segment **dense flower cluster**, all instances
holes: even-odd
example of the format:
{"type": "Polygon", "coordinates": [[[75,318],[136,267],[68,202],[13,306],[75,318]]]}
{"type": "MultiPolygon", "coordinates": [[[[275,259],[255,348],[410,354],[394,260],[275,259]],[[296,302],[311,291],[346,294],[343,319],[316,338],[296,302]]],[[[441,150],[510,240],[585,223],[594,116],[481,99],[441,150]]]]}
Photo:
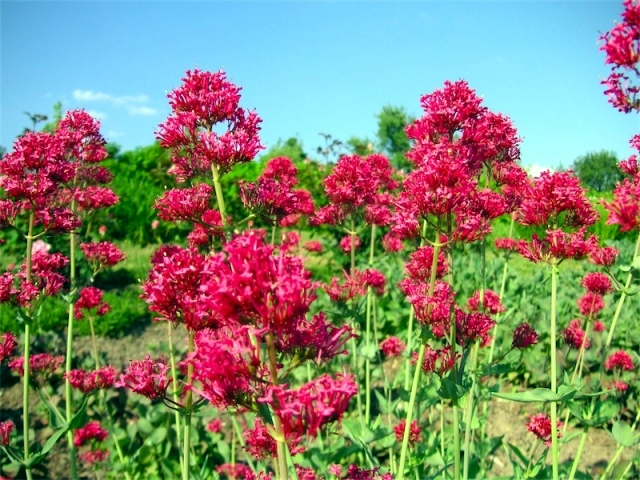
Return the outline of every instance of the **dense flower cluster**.
{"type": "MultiPolygon", "coordinates": [[[[613,191],[613,200],[610,202],[602,202],[609,213],[607,224],[619,225],[621,232],[640,229],[640,175],[637,164],[637,155],[633,155],[628,159],[620,163],[620,168],[630,176],[617,184],[613,191]]],[[[631,146],[636,150],[640,150],[640,135],[635,135],[630,142],[631,146]]]]}
{"type": "MultiPolygon", "coordinates": [[[[31,375],[36,375],[41,378],[45,379],[52,375],[62,364],[64,361],[64,356],[56,356],[46,353],[40,353],[29,356],[29,371],[31,375]]],[[[17,357],[8,364],[9,368],[21,376],[24,376],[24,367],[25,357],[17,357]]]]}
{"type": "Polygon", "coordinates": [[[16,338],[14,334],[10,332],[3,333],[5,334],[0,334],[0,338],[3,340],[0,343],[0,363],[12,356],[17,346],[17,342],[16,338]]]}
{"type": "Polygon", "coordinates": [[[399,356],[403,353],[406,348],[406,344],[401,340],[397,337],[391,336],[382,341],[379,346],[383,354],[388,357],[394,357],[399,356]]]}
{"type": "Polygon", "coordinates": [[[618,350],[610,355],[605,362],[605,368],[608,370],[612,370],[616,369],[629,371],[634,370],[635,366],[634,367],[633,361],[630,354],[622,350],[618,350]]]}
{"type": "Polygon", "coordinates": [[[146,355],[145,359],[132,361],[130,365],[114,384],[115,388],[121,388],[126,387],[134,392],[153,400],[164,398],[170,381],[167,376],[169,367],[163,362],[151,360],[150,355],[146,355]]]}
{"type": "Polygon", "coordinates": [[[108,435],[108,431],[103,428],[98,421],[91,421],[86,425],[74,431],[74,444],[77,448],[85,445],[92,440],[99,442],[104,441],[108,435]]]}
{"type": "MultiPolygon", "coordinates": [[[[428,374],[435,373],[441,377],[443,377],[452,370],[457,361],[460,357],[460,353],[455,353],[449,345],[441,348],[435,349],[428,347],[426,348],[422,365],[423,372],[428,374]]],[[[418,353],[414,352],[412,360],[412,364],[416,363],[418,359],[418,353]]]]}
{"type": "Polygon", "coordinates": [[[578,349],[583,348],[588,349],[591,344],[589,339],[587,338],[585,330],[582,327],[582,319],[575,319],[570,321],[568,327],[564,330],[563,334],[565,343],[571,348],[578,349]]]}
{"type": "Polygon", "coordinates": [[[107,366],[91,372],[80,369],[71,370],[65,374],[65,378],[68,379],[72,387],[87,395],[88,395],[98,390],[112,387],[115,383],[116,379],[116,370],[111,366],[107,366]]]}
{"type": "Polygon", "coordinates": [[[84,310],[90,310],[95,309],[95,315],[102,316],[109,312],[111,309],[110,305],[103,301],[103,291],[95,287],[90,286],[83,288],[80,292],[79,297],[75,305],[74,315],[77,320],[84,319],[84,310]]]}
{"type": "Polygon", "coordinates": [[[475,291],[472,297],[468,299],[467,304],[470,311],[475,312],[482,311],[488,314],[493,315],[505,312],[505,308],[501,302],[499,295],[491,289],[487,289],[483,291],[483,297],[482,308],[480,305],[480,291],[475,291]]]}
{"type": "MultiPolygon", "coordinates": [[[[417,420],[414,419],[411,423],[410,428],[409,439],[409,443],[413,445],[420,442],[422,438],[421,435],[421,428],[417,420]]],[[[406,426],[406,420],[402,419],[397,425],[393,427],[395,437],[397,442],[401,443],[403,439],[404,433],[406,426]]]]}
{"type": "Polygon", "coordinates": [[[298,184],[297,169],[288,157],[276,157],[268,162],[263,173],[255,183],[240,183],[240,197],[246,207],[258,216],[271,223],[276,222],[282,224],[285,219],[288,226],[296,222],[300,215],[312,215],[315,209],[311,195],[308,191],[292,188],[298,184]]]}
{"type": "Polygon", "coordinates": [[[531,325],[525,322],[518,325],[513,333],[513,338],[511,347],[515,349],[523,349],[538,343],[538,335],[536,331],[531,327],[531,325]]]}
{"type": "MultiPolygon", "coordinates": [[[[544,442],[547,447],[551,446],[551,436],[552,432],[551,419],[545,414],[539,414],[530,416],[527,425],[527,429],[539,439],[544,442]]],[[[560,421],[557,421],[557,439],[562,437],[560,430],[564,423],[560,421]]]]}
{"type": "Polygon", "coordinates": [[[258,137],[260,119],[255,112],[246,111],[239,106],[240,96],[240,88],[228,81],[224,72],[205,72],[197,69],[193,71],[187,71],[182,85],[167,95],[173,113],[160,125],[156,136],[161,145],[171,151],[174,166],[169,170],[181,182],[197,175],[209,173],[213,166],[223,173],[231,169],[236,164],[250,161],[263,148],[258,137]],[[219,134],[221,124],[226,130],[219,134]]]}
{"type": "Polygon", "coordinates": [[[96,269],[107,267],[111,267],[122,261],[126,258],[125,254],[115,245],[113,243],[104,241],[106,242],[90,243],[84,243],[79,245],[89,263],[96,269]]]}
{"type": "Polygon", "coordinates": [[[8,421],[0,422],[0,446],[8,446],[10,442],[10,437],[11,433],[15,427],[14,421],[10,420],[6,420],[8,421]]]}
{"type": "Polygon", "coordinates": [[[637,66],[640,56],[640,6],[636,0],[623,0],[625,10],[622,14],[622,22],[618,23],[609,31],[599,38],[604,44],[600,47],[606,54],[605,63],[612,65],[612,72],[607,79],[602,82],[606,87],[605,93],[609,98],[609,102],[620,111],[627,113],[640,109],[640,86],[633,84],[631,76],[639,77],[637,66]]]}

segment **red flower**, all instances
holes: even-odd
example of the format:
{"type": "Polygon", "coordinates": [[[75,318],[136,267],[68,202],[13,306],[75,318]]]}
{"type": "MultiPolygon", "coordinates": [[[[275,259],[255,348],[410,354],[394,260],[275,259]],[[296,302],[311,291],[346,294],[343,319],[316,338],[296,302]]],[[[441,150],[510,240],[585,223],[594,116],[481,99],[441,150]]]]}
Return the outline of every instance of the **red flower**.
{"type": "Polygon", "coordinates": [[[107,303],[102,300],[103,296],[103,291],[95,287],[90,286],[83,288],[80,292],[80,296],[75,304],[74,317],[79,320],[84,317],[83,310],[88,310],[96,308],[96,315],[103,316],[112,308],[107,303]]]}
{"type": "Polygon", "coordinates": [[[483,306],[481,309],[479,304],[480,300],[480,291],[475,291],[472,297],[468,299],[468,304],[469,310],[476,312],[481,310],[489,314],[494,315],[505,312],[505,308],[501,302],[499,295],[490,289],[485,289],[483,295],[483,306]]]}
{"type": "Polygon", "coordinates": [[[399,356],[403,353],[406,348],[406,343],[394,336],[391,336],[382,341],[379,346],[384,355],[388,357],[394,357],[399,356]]]}
{"type": "Polygon", "coordinates": [[[108,435],[108,431],[101,427],[100,423],[97,421],[91,421],[85,426],[74,431],[74,444],[77,448],[87,444],[90,440],[96,440],[97,442],[101,442],[105,440],[108,435]]]}
{"type": "Polygon", "coordinates": [[[303,246],[304,249],[309,252],[321,253],[323,252],[323,248],[322,244],[318,241],[307,241],[303,246]]]}
{"type": "Polygon", "coordinates": [[[588,292],[580,298],[577,302],[578,307],[581,314],[586,317],[590,318],[596,316],[605,306],[603,297],[596,293],[588,292]]]}
{"type": "Polygon", "coordinates": [[[258,137],[260,119],[255,112],[247,112],[239,106],[240,96],[240,88],[227,81],[225,72],[204,72],[196,69],[192,72],[188,70],[181,86],[175,89],[168,95],[172,113],[160,127],[156,135],[161,145],[171,150],[174,166],[169,170],[181,182],[196,175],[210,172],[212,163],[216,165],[222,174],[229,170],[236,164],[250,161],[263,148],[258,137]],[[222,123],[227,130],[218,134],[215,127],[222,123]]]}
{"type": "Polygon", "coordinates": [[[613,201],[608,203],[603,201],[604,206],[609,212],[609,217],[606,223],[609,225],[619,225],[621,232],[637,229],[640,225],[640,177],[635,177],[631,179],[626,178],[613,189],[613,201]]]}
{"type": "Polygon", "coordinates": [[[111,366],[106,366],[90,372],[80,369],[71,370],[64,375],[69,381],[72,387],[82,392],[86,395],[91,394],[97,390],[110,388],[116,383],[116,370],[111,366]]]}
{"type": "MultiPolygon", "coordinates": [[[[551,441],[552,427],[550,418],[545,414],[537,414],[529,417],[529,421],[526,428],[538,438],[543,441],[548,448],[552,443],[551,441]]],[[[563,422],[557,420],[557,438],[562,438],[561,429],[563,422]]]]}
{"type": "Polygon", "coordinates": [[[586,338],[586,332],[581,328],[582,322],[580,319],[575,319],[570,322],[568,327],[564,330],[564,338],[565,342],[570,348],[579,349],[584,345],[584,348],[587,349],[590,347],[590,342],[588,338],[586,338]]]}
{"type": "MultiPolygon", "coordinates": [[[[460,353],[454,353],[450,346],[437,349],[432,349],[431,347],[427,347],[425,351],[422,367],[422,369],[426,374],[435,373],[441,377],[444,377],[447,373],[451,371],[460,357],[460,353]]],[[[411,364],[415,365],[418,358],[418,353],[414,351],[411,364]]]]}
{"type": "MultiPolygon", "coordinates": [[[[412,253],[405,266],[408,274],[412,279],[428,283],[431,277],[431,270],[433,262],[433,256],[434,248],[430,246],[422,246],[412,253]]],[[[449,270],[449,266],[446,257],[445,252],[440,251],[438,256],[436,272],[436,279],[441,279],[446,275],[449,270]]]]}
{"type": "Polygon", "coordinates": [[[590,292],[599,294],[600,295],[604,295],[613,291],[613,287],[610,278],[604,274],[597,272],[593,272],[586,274],[582,281],[582,286],[590,292]]]}
{"type": "MultiPolygon", "coordinates": [[[[64,356],[55,356],[45,353],[31,355],[29,358],[29,370],[31,375],[37,375],[43,378],[47,378],[57,370],[64,361],[64,356]]],[[[9,368],[21,376],[24,376],[24,357],[18,357],[9,363],[9,368]]]]}
{"type": "Polygon", "coordinates": [[[468,346],[477,340],[481,340],[481,346],[485,346],[489,344],[490,340],[489,334],[496,322],[486,314],[477,312],[467,313],[456,307],[455,311],[456,329],[456,335],[457,343],[462,346],[468,346]]]}
{"type": "MultiPolygon", "coordinates": [[[[413,419],[410,426],[409,440],[409,444],[413,445],[421,441],[421,428],[417,420],[413,419]]],[[[393,427],[395,437],[397,442],[402,443],[406,426],[406,420],[402,419],[399,424],[393,427]]]]}
{"type": "Polygon", "coordinates": [[[165,363],[158,361],[152,361],[149,354],[142,360],[132,361],[129,366],[114,385],[117,389],[126,387],[134,392],[153,400],[160,399],[165,396],[170,381],[167,377],[168,367],[165,363]]]}
{"type": "Polygon", "coordinates": [[[536,331],[527,323],[521,323],[516,328],[513,333],[512,348],[523,349],[538,343],[538,335],[536,331]]]}
{"type": "Polygon", "coordinates": [[[341,239],[339,243],[339,247],[347,254],[351,253],[352,247],[352,242],[353,244],[354,250],[358,250],[361,244],[361,242],[358,236],[354,236],[352,241],[352,235],[347,235],[341,239]]]}
{"type": "Polygon", "coordinates": [[[97,243],[89,243],[79,244],[88,262],[95,266],[93,268],[104,267],[108,267],[113,266],[122,261],[126,258],[125,254],[115,245],[110,242],[101,242],[97,243]]]}
{"type": "Polygon", "coordinates": [[[10,420],[6,420],[8,421],[0,422],[0,445],[4,446],[8,446],[10,442],[10,437],[11,433],[15,427],[14,421],[10,420]]]}
{"type": "Polygon", "coordinates": [[[154,209],[158,210],[158,216],[161,220],[174,222],[181,221],[200,222],[205,211],[209,210],[210,198],[213,190],[211,186],[205,183],[189,188],[167,190],[161,198],[157,199],[153,207],[154,209]]]}
{"type": "Polygon", "coordinates": [[[3,334],[0,334],[0,338],[2,338],[2,342],[0,344],[0,363],[6,359],[11,357],[13,354],[17,345],[16,337],[11,332],[7,332],[3,334]]]}
{"type": "Polygon", "coordinates": [[[608,370],[612,370],[616,369],[630,371],[635,369],[631,355],[626,352],[622,350],[618,350],[610,355],[605,362],[605,368],[608,370]]]}

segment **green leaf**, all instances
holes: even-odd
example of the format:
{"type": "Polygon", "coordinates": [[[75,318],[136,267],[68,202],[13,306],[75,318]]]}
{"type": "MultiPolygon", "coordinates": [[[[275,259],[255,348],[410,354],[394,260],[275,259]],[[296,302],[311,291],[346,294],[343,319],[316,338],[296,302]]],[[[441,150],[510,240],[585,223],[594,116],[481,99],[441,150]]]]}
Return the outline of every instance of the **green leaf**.
{"type": "Polygon", "coordinates": [[[441,386],[437,393],[441,398],[446,399],[452,399],[456,400],[462,397],[469,390],[469,386],[460,385],[455,383],[446,377],[442,382],[441,386]]]}
{"type": "Polygon", "coordinates": [[[525,403],[544,402],[557,401],[558,395],[553,393],[549,388],[536,388],[522,392],[510,393],[504,393],[498,392],[492,393],[493,396],[504,399],[517,402],[525,403]]]}
{"type": "Polygon", "coordinates": [[[30,457],[24,464],[25,466],[32,467],[42,461],[58,440],[59,438],[67,432],[66,426],[58,430],[48,439],[44,446],[42,450],[36,454],[30,457]]]}
{"type": "Polygon", "coordinates": [[[494,364],[489,366],[483,370],[481,372],[479,376],[481,377],[493,375],[499,375],[516,371],[518,370],[519,363],[511,362],[512,363],[498,364],[494,364]]]}
{"type": "Polygon", "coordinates": [[[267,404],[262,403],[258,402],[257,407],[259,416],[269,424],[272,425],[274,424],[272,417],[271,412],[267,404]]]}
{"type": "Polygon", "coordinates": [[[635,270],[640,270],[640,256],[636,256],[633,260],[631,264],[631,268],[635,270]]]}
{"type": "Polygon", "coordinates": [[[368,345],[362,345],[358,350],[359,355],[367,359],[371,360],[375,360],[377,352],[377,347],[378,346],[373,343],[372,343],[368,345]]]}
{"type": "Polygon", "coordinates": [[[89,397],[85,396],[81,405],[79,409],[72,418],[69,424],[69,428],[73,430],[77,429],[84,425],[88,422],[88,418],[86,414],[86,407],[88,402],[88,398],[89,397]]]}
{"type": "Polygon", "coordinates": [[[627,447],[631,447],[635,444],[635,439],[631,428],[628,424],[618,421],[613,424],[612,431],[612,435],[616,442],[620,445],[627,447]]]}

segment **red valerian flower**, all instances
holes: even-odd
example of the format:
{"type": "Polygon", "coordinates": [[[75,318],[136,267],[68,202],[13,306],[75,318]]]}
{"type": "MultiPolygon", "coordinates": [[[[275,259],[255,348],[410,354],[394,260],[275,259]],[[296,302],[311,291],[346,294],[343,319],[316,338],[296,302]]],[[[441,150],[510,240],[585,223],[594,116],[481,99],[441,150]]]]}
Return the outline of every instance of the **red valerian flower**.
{"type": "MultiPolygon", "coordinates": [[[[45,379],[52,375],[60,366],[64,361],[64,356],[57,356],[57,357],[47,353],[40,353],[29,356],[29,370],[31,375],[37,375],[42,378],[45,379]]],[[[9,368],[21,376],[24,376],[24,357],[17,357],[8,364],[9,368]]]]}
{"type": "Polygon", "coordinates": [[[335,379],[329,375],[325,374],[312,380],[296,390],[291,390],[281,386],[272,386],[267,389],[266,395],[257,401],[270,405],[282,422],[285,433],[290,432],[300,436],[307,435],[315,437],[322,426],[328,423],[341,420],[352,397],[357,394],[358,388],[352,376],[338,374],[335,379]]]}
{"type": "Polygon", "coordinates": [[[82,164],[87,164],[98,163],[105,159],[108,155],[106,148],[106,142],[99,130],[101,124],[85,111],[82,109],[67,111],[65,115],[59,122],[56,131],[56,135],[61,139],[65,156],[69,161],[82,164]]]}
{"type": "Polygon", "coordinates": [[[207,329],[198,331],[195,336],[195,351],[186,362],[194,366],[193,382],[200,382],[200,387],[191,386],[192,390],[208,400],[214,406],[219,409],[226,409],[230,407],[251,407],[253,399],[263,394],[267,384],[268,371],[266,366],[261,363],[260,356],[260,347],[252,342],[250,335],[257,336],[258,332],[244,326],[235,329],[221,328],[215,330],[207,329]]]}
{"type": "Polygon", "coordinates": [[[523,191],[523,199],[519,209],[516,213],[516,220],[523,225],[532,225],[545,226],[552,229],[567,227],[581,228],[593,225],[598,220],[598,214],[586,197],[585,190],[580,184],[580,180],[571,171],[563,172],[557,172],[543,171],[538,177],[534,178],[530,186],[523,191]]]}
{"type": "Polygon", "coordinates": [[[93,465],[97,463],[101,463],[106,462],[109,456],[109,451],[101,449],[93,449],[83,452],[79,453],[78,457],[84,462],[88,464],[93,465]]]}
{"type": "Polygon", "coordinates": [[[171,149],[174,166],[169,171],[177,177],[178,181],[184,181],[196,175],[210,172],[213,163],[222,174],[229,170],[236,164],[251,161],[262,148],[258,135],[261,120],[255,112],[249,112],[239,107],[240,95],[240,88],[227,81],[225,73],[221,71],[216,73],[204,72],[197,69],[193,71],[187,71],[181,86],[173,90],[168,96],[173,113],[160,125],[156,136],[162,147],[171,149]],[[227,129],[220,134],[220,123],[227,129]]]}
{"type": "Polygon", "coordinates": [[[379,346],[384,355],[388,357],[394,357],[399,356],[403,353],[406,348],[406,344],[401,340],[397,337],[391,336],[382,341],[379,346]]]}
{"type": "Polygon", "coordinates": [[[613,201],[609,202],[603,202],[604,207],[610,212],[606,224],[611,225],[619,225],[622,232],[638,229],[640,225],[640,176],[636,176],[631,179],[626,178],[613,189],[613,201]]]}
{"type": "Polygon", "coordinates": [[[119,198],[110,188],[95,186],[88,186],[83,189],[76,189],[74,192],[74,197],[78,203],[79,208],[82,210],[94,210],[111,206],[118,204],[119,198]]]}
{"type": "Polygon", "coordinates": [[[593,272],[586,274],[582,281],[582,286],[590,292],[599,294],[600,295],[605,295],[612,292],[613,288],[612,283],[610,279],[607,275],[597,272],[593,272]]]}
{"type": "Polygon", "coordinates": [[[10,437],[11,433],[15,427],[14,421],[10,420],[6,420],[8,421],[0,422],[0,446],[8,446],[10,442],[10,437]]]}
{"type": "Polygon", "coordinates": [[[347,470],[347,476],[342,480],[393,480],[393,476],[389,473],[383,474],[378,473],[381,468],[377,467],[370,469],[359,468],[356,464],[350,464],[347,470]]]}
{"type": "Polygon", "coordinates": [[[593,326],[594,332],[602,332],[605,330],[605,326],[603,322],[599,321],[594,321],[593,326]]]}
{"type": "MultiPolygon", "coordinates": [[[[410,278],[420,281],[429,283],[431,276],[431,270],[433,262],[433,256],[434,248],[430,246],[422,246],[412,253],[409,260],[406,264],[405,267],[410,278]]],[[[449,266],[446,257],[445,252],[440,251],[438,256],[436,272],[436,279],[441,279],[449,272],[449,266]]]]}
{"type": "Polygon", "coordinates": [[[357,236],[353,236],[353,240],[351,235],[347,235],[341,239],[339,243],[339,247],[347,254],[351,253],[352,245],[354,250],[358,250],[361,244],[360,238],[357,236]]]}
{"type": "Polygon", "coordinates": [[[79,244],[88,262],[92,264],[96,268],[111,267],[122,261],[126,258],[125,254],[115,245],[112,242],[104,242],[79,244]]]}
{"type": "Polygon", "coordinates": [[[145,360],[136,360],[131,362],[129,367],[120,376],[118,380],[114,385],[117,388],[128,388],[134,392],[153,400],[160,399],[166,396],[166,392],[170,382],[167,373],[169,368],[164,362],[151,360],[150,355],[146,355],[145,360]]]}
{"type": "Polygon", "coordinates": [[[597,315],[605,306],[604,300],[602,296],[596,293],[588,292],[580,298],[577,302],[578,307],[581,314],[586,317],[591,318],[597,315]]]}
{"type": "MultiPolygon", "coordinates": [[[[421,441],[421,428],[417,420],[413,419],[410,426],[409,440],[409,444],[413,445],[421,441]]],[[[402,419],[397,425],[393,427],[395,437],[397,442],[401,443],[403,441],[404,433],[406,426],[406,420],[402,419]]]]}
{"type": "MultiPolygon", "coordinates": [[[[441,377],[443,377],[452,370],[460,356],[459,352],[454,353],[450,345],[437,349],[426,346],[422,367],[423,372],[427,374],[435,373],[441,377]]],[[[414,351],[412,358],[412,365],[416,365],[418,358],[418,353],[414,351]]]]}
{"type": "Polygon", "coordinates": [[[517,245],[518,251],[523,257],[533,262],[549,262],[559,259],[569,259],[567,258],[579,259],[592,254],[593,251],[599,248],[597,245],[597,238],[593,235],[588,235],[585,239],[586,229],[582,228],[577,231],[572,233],[568,233],[558,229],[554,230],[547,230],[545,237],[541,239],[535,234],[532,235],[531,241],[520,240],[517,245]]]}
{"type": "Polygon", "coordinates": [[[483,313],[475,312],[467,313],[456,307],[455,311],[456,329],[456,335],[457,343],[462,346],[468,346],[477,340],[481,340],[480,345],[483,347],[488,345],[491,339],[489,334],[496,322],[487,315],[483,313]]]}
{"type": "Polygon", "coordinates": [[[18,344],[16,338],[14,334],[10,332],[5,332],[4,334],[0,334],[0,339],[3,339],[0,343],[0,363],[6,359],[10,358],[13,354],[18,344]]]}
{"type": "Polygon", "coordinates": [[[610,355],[605,362],[605,368],[608,370],[612,370],[616,369],[628,371],[634,370],[635,366],[634,366],[632,358],[630,354],[622,350],[618,350],[610,355]]]}
{"type": "Polygon", "coordinates": [[[77,320],[84,319],[84,314],[83,310],[87,310],[96,309],[96,315],[102,316],[109,312],[111,308],[107,303],[103,301],[103,291],[93,286],[83,288],[80,292],[80,295],[75,305],[74,315],[77,320]]]}
{"type": "Polygon", "coordinates": [[[304,243],[303,247],[307,252],[322,253],[323,251],[323,247],[321,242],[311,240],[304,243]]]}
{"type": "Polygon", "coordinates": [[[584,348],[587,349],[590,347],[590,341],[586,336],[586,332],[582,328],[582,319],[573,319],[569,324],[567,328],[565,329],[563,334],[565,342],[570,348],[579,349],[584,345],[584,348]]]}
{"type": "Polygon", "coordinates": [[[604,44],[599,48],[606,53],[605,63],[612,65],[612,72],[608,78],[602,82],[607,88],[605,93],[609,98],[609,102],[620,111],[628,113],[640,107],[640,103],[638,99],[639,87],[632,84],[631,79],[632,73],[637,79],[638,75],[637,64],[640,58],[640,7],[635,0],[624,0],[623,4],[625,9],[622,15],[623,22],[618,23],[609,31],[602,35],[600,39],[604,44]]]}
{"type": "Polygon", "coordinates": [[[254,424],[254,428],[245,430],[243,435],[245,442],[245,448],[249,454],[260,460],[267,458],[274,458],[277,454],[277,445],[275,440],[266,427],[260,418],[256,418],[254,424]]]}
{"type": "Polygon", "coordinates": [[[161,220],[174,222],[181,221],[199,222],[205,211],[209,210],[210,201],[213,190],[210,185],[203,183],[190,188],[176,189],[167,190],[161,198],[157,199],[153,207],[154,209],[158,210],[158,216],[161,220]]]}
{"type": "Polygon", "coordinates": [[[589,255],[589,259],[595,264],[600,266],[609,267],[615,264],[615,262],[620,251],[614,247],[593,248],[589,255]]]}
{"type": "Polygon", "coordinates": [[[493,315],[505,312],[505,308],[501,302],[499,295],[492,290],[486,289],[483,293],[483,307],[480,307],[480,291],[475,291],[472,297],[468,299],[467,303],[470,310],[474,312],[481,311],[493,315]]]}
{"type": "Polygon", "coordinates": [[[85,426],[74,431],[74,446],[79,447],[86,445],[89,441],[94,440],[98,442],[104,441],[108,435],[108,431],[103,428],[98,421],[91,421],[85,426]]]}
{"type": "Polygon", "coordinates": [[[392,232],[389,232],[383,236],[382,241],[383,248],[386,253],[393,253],[401,251],[404,249],[404,245],[401,238],[400,238],[392,232]]]}
{"type": "Polygon", "coordinates": [[[222,422],[220,418],[216,418],[207,423],[206,428],[206,430],[212,433],[220,433],[222,426],[222,422]]]}
{"type": "Polygon", "coordinates": [[[441,338],[448,334],[450,327],[450,313],[454,303],[454,298],[455,294],[449,284],[443,281],[437,280],[434,288],[433,295],[429,296],[429,285],[424,282],[417,282],[408,278],[403,280],[399,283],[399,287],[407,297],[410,303],[414,306],[416,319],[422,323],[430,327],[436,337],[441,338]]]}
{"type": "MultiPolygon", "coordinates": [[[[550,418],[545,414],[539,414],[530,416],[527,425],[527,429],[539,439],[543,441],[548,448],[552,443],[551,439],[552,429],[550,418]]],[[[557,420],[557,439],[562,437],[561,429],[563,425],[563,422],[557,420]]]]}
{"type": "Polygon", "coordinates": [[[249,466],[241,463],[236,463],[234,464],[228,463],[217,465],[216,470],[221,477],[225,477],[231,480],[254,480],[255,476],[253,472],[249,466]]]}
{"type": "Polygon", "coordinates": [[[94,371],[87,371],[80,369],[71,370],[65,374],[65,378],[68,379],[72,387],[82,392],[86,395],[91,394],[98,390],[103,389],[110,388],[116,383],[116,372],[113,366],[106,366],[94,371]]]}
{"type": "Polygon", "coordinates": [[[518,325],[514,331],[512,343],[511,348],[518,349],[523,349],[538,343],[538,336],[537,332],[533,329],[529,323],[524,322],[518,325]]]}

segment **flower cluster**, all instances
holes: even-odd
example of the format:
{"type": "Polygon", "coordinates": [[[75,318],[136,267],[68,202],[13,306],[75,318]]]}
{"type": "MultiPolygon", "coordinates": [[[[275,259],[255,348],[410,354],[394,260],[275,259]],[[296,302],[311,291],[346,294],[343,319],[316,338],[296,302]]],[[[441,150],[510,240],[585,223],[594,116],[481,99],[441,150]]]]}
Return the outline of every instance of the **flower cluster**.
{"type": "Polygon", "coordinates": [[[312,215],[315,209],[311,195],[307,190],[292,190],[298,184],[297,169],[288,157],[275,157],[268,162],[263,173],[255,183],[240,183],[240,197],[246,207],[255,214],[269,223],[277,223],[288,226],[295,224],[301,215],[312,215]]]}
{"type": "Polygon", "coordinates": [[[112,387],[116,381],[116,370],[111,366],[106,366],[90,372],[80,369],[71,370],[65,374],[65,378],[68,379],[72,387],[80,391],[86,395],[88,395],[98,390],[112,387]]]}
{"type": "MultiPolygon", "coordinates": [[[[410,425],[409,442],[412,446],[421,441],[421,428],[417,420],[413,420],[410,425]]],[[[397,425],[393,427],[395,437],[397,442],[402,442],[406,425],[406,420],[402,419],[397,425]]]]}
{"type": "Polygon", "coordinates": [[[83,446],[93,440],[100,442],[104,441],[108,435],[108,432],[96,421],[91,421],[85,426],[74,431],[74,444],[77,448],[83,446]]]}
{"type": "MultiPolygon", "coordinates": [[[[609,212],[609,216],[607,220],[607,224],[619,225],[621,232],[640,229],[640,173],[638,169],[637,155],[633,155],[628,159],[620,162],[620,168],[631,177],[626,178],[621,182],[617,184],[613,191],[613,200],[610,202],[603,202],[604,206],[609,212]]],[[[631,139],[630,143],[633,148],[640,151],[640,135],[636,135],[631,139]]]]}
{"type": "Polygon", "coordinates": [[[610,355],[605,362],[605,368],[608,370],[613,370],[615,369],[629,371],[634,370],[635,366],[634,367],[633,361],[630,354],[622,350],[618,350],[610,355]]]}
{"type": "Polygon", "coordinates": [[[0,342],[0,363],[12,356],[17,346],[17,342],[16,338],[14,334],[10,332],[3,333],[5,334],[0,334],[0,338],[2,338],[2,342],[0,342]]]}
{"type": "Polygon", "coordinates": [[[170,171],[181,182],[198,175],[210,172],[213,166],[221,173],[228,171],[236,164],[250,161],[263,148],[258,137],[260,119],[255,112],[246,111],[239,106],[240,96],[240,88],[228,81],[224,72],[205,72],[197,69],[193,71],[187,71],[182,85],[167,95],[173,113],[160,125],[156,136],[161,146],[170,150],[174,164],[170,171]],[[220,134],[220,124],[226,129],[220,134]]]}
{"type": "MultiPolygon", "coordinates": [[[[528,431],[534,434],[539,439],[544,442],[547,447],[551,446],[552,427],[550,418],[545,414],[539,414],[530,416],[527,425],[528,431]]],[[[564,423],[560,421],[557,421],[557,439],[562,437],[560,430],[564,423]]]]}
{"type": "MultiPolygon", "coordinates": [[[[40,353],[29,356],[29,372],[31,376],[36,375],[41,378],[45,379],[52,375],[62,364],[64,361],[64,356],[56,356],[46,353],[40,353]]],[[[8,364],[9,368],[13,371],[21,376],[24,376],[24,365],[25,361],[24,357],[17,357],[8,364]]]]}
{"type": "Polygon", "coordinates": [[[111,310],[110,305],[103,301],[103,291],[95,287],[90,286],[82,289],[75,305],[74,315],[77,320],[84,319],[84,314],[83,310],[89,310],[96,309],[95,314],[99,316],[103,316],[111,310]]]}
{"type": "Polygon", "coordinates": [[[110,242],[89,243],[84,243],[79,245],[84,254],[86,259],[93,267],[96,271],[105,267],[111,267],[124,260],[125,259],[125,255],[117,246],[110,242]]]}
{"type": "Polygon", "coordinates": [[[0,446],[8,446],[10,442],[10,437],[11,433],[15,427],[14,421],[10,420],[6,420],[8,421],[0,422],[0,446]]]}
{"type": "Polygon", "coordinates": [[[391,336],[382,341],[379,346],[383,354],[388,357],[394,357],[399,356],[403,353],[406,348],[406,344],[401,340],[397,337],[391,336]]]}
{"type": "Polygon", "coordinates": [[[151,360],[150,355],[146,355],[144,360],[131,361],[130,365],[114,384],[115,388],[121,388],[126,387],[134,392],[153,400],[164,398],[170,381],[167,376],[169,367],[163,362],[151,360]]]}
{"type": "Polygon", "coordinates": [[[518,325],[513,333],[513,338],[511,348],[516,349],[523,349],[533,345],[537,344],[539,338],[537,333],[531,326],[531,325],[525,322],[518,325]]]}
{"type": "Polygon", "coordinates": [[[625,9],[622,15],[622,22],[618,23],[609,31],[599,38],[603,43],[600,49],[606,53],[605,63],[612,65],[612,72],[607,79],[602,82],[606,87],[605,93],[609,98],[609,102],[620,111],[627,113],[640,109],[640,100],[638,96],[640,92],[640,86],[632,84],[631,75],[639,76],[637,65],[640,58],[640,6],[636,0],[624,0],[623,4],[625,9]]]}

